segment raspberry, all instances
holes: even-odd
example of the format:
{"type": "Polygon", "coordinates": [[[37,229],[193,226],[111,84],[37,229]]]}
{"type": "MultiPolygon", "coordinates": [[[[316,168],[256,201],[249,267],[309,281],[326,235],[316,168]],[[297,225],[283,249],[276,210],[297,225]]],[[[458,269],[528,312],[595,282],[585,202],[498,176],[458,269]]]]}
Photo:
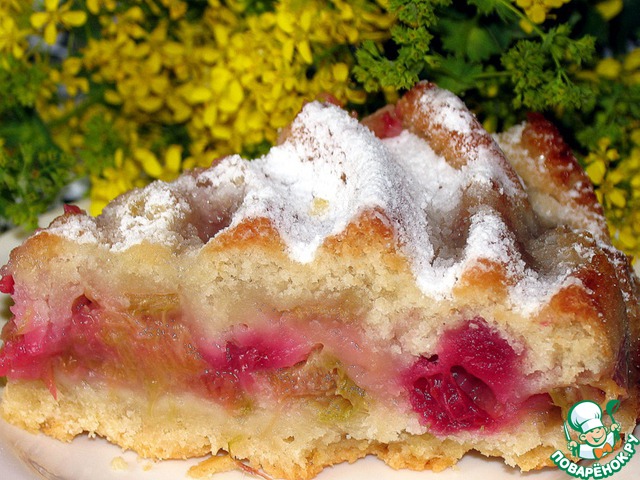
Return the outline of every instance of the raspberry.
{"type": "Polygon", "coordinates": [[[0,292],[3,293],[11,295],[14,293],[14,282],[15,284],[13,277],[10,275],[5,275],[0,278],[0,292]]]}
{"type": "Polygon", "coordinates": [[[412,407],[421,417],[422,421],[437,433],[449,433],[461,430],[472,430],[492,426],[517,399],[518,357],[512,347],[482,319],[478,317],[464,323],[463,327],[445,332],[437,348],[438,353],[429,357],[420,357],[406,374],[406,383],[412,407]]]}

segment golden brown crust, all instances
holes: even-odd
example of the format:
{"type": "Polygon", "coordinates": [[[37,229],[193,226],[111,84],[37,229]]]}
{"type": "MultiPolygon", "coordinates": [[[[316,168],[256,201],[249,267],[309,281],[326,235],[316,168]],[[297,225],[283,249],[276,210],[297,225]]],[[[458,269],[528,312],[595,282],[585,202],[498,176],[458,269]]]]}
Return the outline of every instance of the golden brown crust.
{"type": "Polygon", "coordinates": [[[547,226],[566,225],[576,230],[589,232],[606,244],[610,243],[608,231],[602,208],[598,203],[592,183],[577,161],[571,150],[555,127],[540,115],[529,115],[528,121],[523,124],[497,136],[500,145],[506,153],[512,166],[522,179],[533,209],[538,217],[538,221],[547,226]]]}
{"type": "Polygon", "coordinates": [[[564,140],[555,126],[540,114],[530,114],[523,130],[521,144],[524,149],[528,150],[531,157],[539,160],[538,166],[546,172],[543,183],[541,177],[531,174],[527,176],[527,184],[535,183],[536,187],[551,195],[571,192],[571,199],[575,204],[585,206],[598,215],[602,216],[603,212],[601,205],[598,203],[592,183],[586,173],[580,166],[571,149],[564,140]]]}
{"type": "MultiPolygon", "coordinates": [[[[402,121],[404,127],[427,141],[437,154],[442,155],[453,168],[461,169],[469,160],[470,153],[484,148],[490,152],[507,172],[511,169],[499,148],[491,137],[482,127],[478,120],[465,108],[460,110],[459,115],[465,115],[464,119],[468,129],[464,131],[454,131],[445,125],[437,114],[444,105],[422,101],[425,91],[438,91],[438,87],[432,83],[422,82],[405,94],[398,102],[396,107],[397,115],[402,121]]],[[[458,109],[458,104],[452,102],[459,99],[451,97],[442,101],[448,106],[458,109]]],[[[508,175],[514,175],[511,171],[508,175]]]]}

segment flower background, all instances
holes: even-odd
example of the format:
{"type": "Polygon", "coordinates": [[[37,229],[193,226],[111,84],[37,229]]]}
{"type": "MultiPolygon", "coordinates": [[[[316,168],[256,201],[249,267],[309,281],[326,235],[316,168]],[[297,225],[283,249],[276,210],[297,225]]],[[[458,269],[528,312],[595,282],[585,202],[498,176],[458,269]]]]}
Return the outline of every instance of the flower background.
{"type": "Polygon", "coordinates": [[[366,114],[392,100],[420,79],[430,79],[460,95],[490,131],[500,130],[522,120],[528,111],[539,111],[557,124],[591,177],[606,213],[615,244],[631,255],[640,253],[640,31],[640,2],[636,0],[353,0],[258,0],[48,0],[40,1],[0,0],[0,219],[8,225],[34,226],[38,215],[61,198],[69,184],[81,178],[87,182],[92,214],[98,214],[107,202],[119,194],[157,179],[170,181],[186,169],[209,165],[225,154],[240,153],[250,159],[265,152],[306,101],[328,97],[359,114],[366,114]]]}

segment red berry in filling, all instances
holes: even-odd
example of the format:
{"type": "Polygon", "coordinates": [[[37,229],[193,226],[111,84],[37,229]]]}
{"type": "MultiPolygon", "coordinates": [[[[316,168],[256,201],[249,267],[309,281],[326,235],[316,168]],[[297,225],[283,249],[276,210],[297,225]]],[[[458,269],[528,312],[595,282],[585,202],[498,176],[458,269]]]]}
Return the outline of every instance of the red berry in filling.
{"type": "Polygon", "coordinates": [[[5,275],[0,278],[0,292],[3,293],[11,295],[14,293],[14,282],[15,284],[13,277],[10,275],[5,275]]]}
{"type": "Polygon", "coordinates": [[[12,378],[35,379],[39,378],[44,380],[51,375],[52,363],[56,357],[69,350],[78,350],[78,356],[99,358],[104,349],[96,338],[96,329],[95,322],[90,315],[92,304],[84,295],[74,302],[72,309],[72,322],[63,328],[48,324],[20,333],[14,321],[8,322],[1,333],[5,343],[0,354],[0,376],[11,376],[12,378]]]}
{"type": "Polygon", "coordinates": [[[72,215],[84,213],[82,209],[76,205],[69,204],[65,204],[63,205],[64,213],[67,214],[72,214],[72,215]]]}
{"type": "Polygon", "coordinates": [[[412,407],[421,416],[421,420],[434,432],[443,434],[463,430],[473,430],[494,425],[501,416],[517,402],[518,358],[512,347],[481,318],[475,318],[459,328],[446,332],[439,343],[436,356],[419,358],[406,374],[406,381],[412,407]]]}
{"type": "Polygon", "coordinates": [[[398,114],[397,110],[393,107],[386,107],[363,119],[362,123],[368,127],[377,137],[383,139],[397,136],[403,131],[402,121],[398,114]]]}
{"type": "Polygon", "coordinates": [[[234,335],[222,345],[210,345],[200,349],[204,359],[210,367],[207,375],[214,383],[222,379],[242,382],[247,387],[251,382],[251,374],[260,371],[289,367],[307,358],[311,348],[310,344],[287,329],[281,328],[276,331],[250,331],[240,332],[234,335]]]}

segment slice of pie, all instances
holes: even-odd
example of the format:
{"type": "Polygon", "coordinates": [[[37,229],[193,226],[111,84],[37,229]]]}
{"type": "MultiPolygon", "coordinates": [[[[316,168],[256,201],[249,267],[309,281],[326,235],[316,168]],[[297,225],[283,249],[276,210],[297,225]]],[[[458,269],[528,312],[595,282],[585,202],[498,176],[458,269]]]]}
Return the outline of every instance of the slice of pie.
{"type": "Polygon", "coordinates": [[[400,100],[361,122],[337,106],[315,102],[306,105],[269,154],[249,162],[233,155],[206,169],[189,172],[172,183],[157,182],[119,197],[96,219],[72,207],[13,251],[1,275],[0,290],[13,296],[12,319],[3,329],[0,375],[8,377],[1,405],[4,418],[17,425],[67,441],[86,431],[150,458],[184,458],[224,452],[252,468],[289,479],[309,479],[329,465],[374,454],[395,468],[440,470],[454,464],[470,449],[501,458],[524,471],[551,465],[550,454],[567,446],[562,424],[571,405],[582,399],[622,402],[615,416],[625,434],[634,428],[638,412],[638,286],[627,258],[611,246],[602,212],[588,179],[555,129],[538,115],[493,139],[456,96],[433,85],[422,82],[400,100]]]}

